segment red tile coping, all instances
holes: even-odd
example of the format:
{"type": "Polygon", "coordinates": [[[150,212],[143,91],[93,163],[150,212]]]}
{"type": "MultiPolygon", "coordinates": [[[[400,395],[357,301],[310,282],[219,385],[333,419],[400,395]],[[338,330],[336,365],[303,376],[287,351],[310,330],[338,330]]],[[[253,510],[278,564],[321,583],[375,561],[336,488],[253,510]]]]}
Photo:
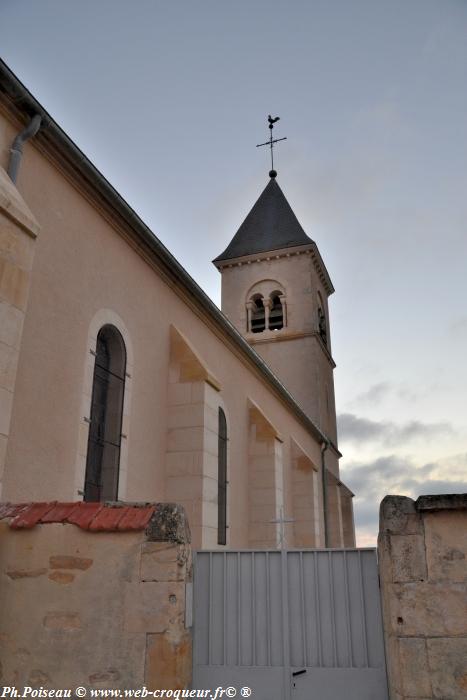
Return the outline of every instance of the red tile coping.
{"type": "Polygon", "coordinates": [[[136,531],[145,529],[158,505],[145,503],[128,505],[84,502],[77,502],[63,503],[54,501],[45,503],[41,502],[17,504],[5,503],[0,503],[0,520],[10,518],[9,526],[13,529],[29,529],[38,524],[59,523],[75,524],[82,529],[93,532],[114,531],[136,531]]]}

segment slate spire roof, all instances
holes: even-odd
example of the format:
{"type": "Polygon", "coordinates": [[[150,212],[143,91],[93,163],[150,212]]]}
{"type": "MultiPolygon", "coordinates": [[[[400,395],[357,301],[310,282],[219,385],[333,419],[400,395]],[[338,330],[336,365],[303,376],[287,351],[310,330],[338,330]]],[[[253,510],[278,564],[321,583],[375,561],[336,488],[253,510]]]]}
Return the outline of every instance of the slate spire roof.
{"type": "Polygon", "coordinates": [[[224,252],[214,259],[213,263],[232,259],[256,253],[261,253],[291,247],[305,245],[313,245],[313,241],[305,233],[283,193],[275,178],[272,177],[224,252]]]}

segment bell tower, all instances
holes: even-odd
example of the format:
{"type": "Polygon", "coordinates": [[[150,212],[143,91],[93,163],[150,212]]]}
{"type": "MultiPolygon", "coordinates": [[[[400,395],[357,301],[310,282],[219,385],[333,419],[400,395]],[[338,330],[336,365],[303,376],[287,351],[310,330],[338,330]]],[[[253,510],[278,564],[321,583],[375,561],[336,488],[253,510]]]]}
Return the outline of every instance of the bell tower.
{"type": "Polygon", "coordinates": [[[328,297],[335,291],[316,244],[303,230],[277,182],[276,172],[272,169],[269,182],[228,246],[213,262],[222,275],[222,310],[247,341],[261,356],[307,414],[336,446],[337,444],[333,372],[335,365],[332,357],[328,303],[328,297]]]}

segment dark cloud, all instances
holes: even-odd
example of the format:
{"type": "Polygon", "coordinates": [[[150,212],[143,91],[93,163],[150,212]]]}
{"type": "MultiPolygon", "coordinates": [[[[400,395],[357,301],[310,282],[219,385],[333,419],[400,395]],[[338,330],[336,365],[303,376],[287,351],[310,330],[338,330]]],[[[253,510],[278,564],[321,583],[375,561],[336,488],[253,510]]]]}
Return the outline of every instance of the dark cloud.
{"type": "Polygon", "coordinates": [[[338,431],[341,445],[346,442],[380,442],[387,446],[394,446],[418,439],[429,440],[444,435],[448,436],[454,433],[452,426],[447,422],[425,423],[418,421],[412,421],[398,425],[389,421],[376,421],[358,416],[351,413],[343,413],[338,415],[338,431]]]}
{"type": "Polygon", "coordinates": [[[367,541],[370,536],[376,544],[378,526],[379,504],[385,495],[390,494],[404,495],[415,498],[421,495],[459,493],[467,493],[467,453],[461,453],[438,461],[419,465],[412,459],[391,454],[366,463],[350,463],[340,471],[342,479],[355,494],[354,503],[355,521],[358,534],[367,541]],[[440,474],[449,473],[450,478],[440,478],[440,474]]]}

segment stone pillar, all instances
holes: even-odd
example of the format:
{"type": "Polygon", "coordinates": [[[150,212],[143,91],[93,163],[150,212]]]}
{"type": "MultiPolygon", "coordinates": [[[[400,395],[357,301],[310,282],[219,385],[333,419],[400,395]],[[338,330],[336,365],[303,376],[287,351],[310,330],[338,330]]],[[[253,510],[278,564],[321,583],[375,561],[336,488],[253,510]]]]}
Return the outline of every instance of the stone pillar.
{"type": "Polygon", "coordinates": [[[349,548],[355,547],[355,533],[353,509],[353,494],[342,482],[339,487],[341,496],[340,500],[341,502],[342,523],[343,535],[343,543],[344,547],[349,548]]]}
{"type": "Polygon", "coordinates": [[[272,305],[271,300],[267,298],[263,300],[263,304],[265,312],[265,330],[269,330],[269,318],[270,310],[272,305]]]}
{"type": "Polygon", "coordinates": [[[184,338],[173,327],[168,393],[168,432],[166,462],[166,498],[181,504],[187,512],[193,538],[195,548],[217,548],[218,504],[218,435],[219,383],[212,377],[184,338]]]}
{"type": "Polygon", "coordinates": [[[326,490],[327,512],[327,519],[329,547],[334,548],[341,548],[344,546],[343,529],[341,496],[339,482],[332,472],[326,469],[326,490]]]}
{"type": "Polygon", "coordinates": [[[283,315],[283,327],[285,328],[287,325],[287,304],[286,295],[279,295],[279,298],[281,302],[283,315]]]}
{"type": "Polygon", "coordinates": [[[248,333],[252,332],[252,316],[254,304],[250,301],[249,300],[246,304],[247,314],[247,331],[248,333]]]}
{"type": "Polygon", "coordinates": [[[27,306],[31,272],[33,261],[35,239],[39,231],[39,226],[26,204],[4,170],[0,166],[0,495],[7,466],[7,448],[15,389],[16,376],[22,336],[23,324],[27,306]]]}
{"type": "Polygon", "coordinates": [[[318,478],[317,469],[303,451],[293,441],[292,446],[292,477],[293,529],[294,536],[293,541],[294,546],[298,548],[312,548],[321,546],[320,533],[318,478]]]}
{"type": "Polygon", "coordinates": [[[249,458],[248,467],[249,480],[248,484],[249,498],[249,547],[255,549],[279,547],[281,527],[279,520],[284,514],[282,441],[271,424],[267,420],[258,408],[251,406],[250,411],[249,458]]]}
{"type": "Polygon", "coordinates": [[[190,688],[192,673],[192,636],[191,632],[192,618],[191,602],[192,590],[192,554],[189,529],[183,513],[178,506],[162,505],[153,522],[147,538],[151,540],[142,545],[140,578],[142,589],[148,588],[148,607],[152,598],[154,603],[158,600],[162,612],[160,631],[146,634],[146,652],[144,668],[144,685],[150,690],[165,688],[174,690],[190,688]],[[165,608],[160,604],[168,600],[165,608]],[[170,521],[175,527],[174,531],[170,526],[170,521]]]}
{"type": "Polygon", "coordinates": [[[416,500],[401,496],[386,496],[380,506],[380,528],[378,542],[378,554],[390,700],[464,700],[467,696],[467,528],[467,494],[437,496],[422,496],[416,500]]]}

